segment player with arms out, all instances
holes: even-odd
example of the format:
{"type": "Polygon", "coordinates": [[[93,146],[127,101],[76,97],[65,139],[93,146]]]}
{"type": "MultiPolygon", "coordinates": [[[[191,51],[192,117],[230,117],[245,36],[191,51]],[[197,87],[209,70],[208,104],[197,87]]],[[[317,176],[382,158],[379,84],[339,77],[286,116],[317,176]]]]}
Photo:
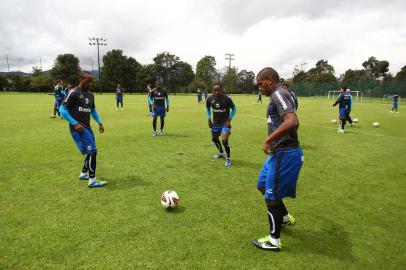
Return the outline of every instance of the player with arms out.
{"type": "Polygon", "coordinates": [[[286,197],[296,198],[296,186],[299,173],[303,163],[303,152],[299,144],[297,133],[299,122],[295,112],[294,101],[292,100],[290,92],[282,87],[279,81],[279,74],[272,68],[268,67],[261,70],[256,77],[257,83],[261,91],[265,96],[270,97],[270,102],[267,109],[267,115],[268,135],[263,144],[263,151],[269,156],[266,160],[258,177],[257,188],[264,196],[268,212],[268,217],[270,228],[270,235],[253,241],[252,244],[258,248],[266,250],[277,251],[281,251],[280,235],[282,226],[294,224],[295,220],[288,212],[282,199],[286,197]]]}
{"type": "Polygon", "coordinates": [[[169,97],[166,90],[161,87],[161,81],[158,79],[156,82],[156,86],[151,92],[149,99],[149,101],[152,107],[153,125],[153,137],[157,136],[156,128],[157,124],[157,119],[159,115],[160,118],[160,135],[164,135],[163,129],[164,127],[164,120],[166,116],[166,112],[169,112],[169,97]],[[166,104],[166,109],[165,107],[166,104]]]}
{"type": "Polygon", "coordinates": [[[124,110],[123,106],[123,102],[124,90],[125,89],[121,88],[120,84],[117,84],[116,93],[115,91],[116,103],[116,111],[120,110],[119,109],[119,104],[121,104],[121,109],[124,110]]]}
{"type": "Polygon", "coordinates": [[[394,112],[398,113],[398,105],[399,95],[394,95],[393,98],[393,106],[391,110],[392,114],[394,112]]]}
{"type": "Polygon", "coordinates": [[[84,155],[86,155],[83,168],[79,176],[79,180],[88,180],[88,188],[102,187],[108,183],[104,181],[96,181],[96,158],[97,152],[94,135],[90,125],[90,115],[99,125],[99,132],[104,133],[104,128],[96,109],[93,94],[89,92],[93,79],[90,73],[86,72],[82,72],[80,75],[80,81],[78,86],[71,90],[63,102],[60,111],[63,117],[69,122],[69,126],[72,137],[80,151],[84,155]]]}
{"type": "Polygon", "coordinates": [[[340,126],[337,132],[341,134],[344,133],[344,129],[347,121],[348,120],[352,127],[352,121],[349,115],[351,111],[352,103],[352,97],[350,93],[346,91],[346,88],[342,87],[340,90],[341,92],[336,101],[333,105],[333,107],[339,104],[339,112],[340,126]]]}
{"type": "Polygon", "coordinates": [[[219,83],[215,83],[213,86],[213,90],[212,95],[207,98],[206,105],[206,109],[208,121],[208,125],[211,129],[212,135],[212,140],[219,152],[219,153],[214,156],[216,158],[223,158],[224,156],[222,146],[219,140],[219,136],[221,135],[223,145],[226,152],[226,159],[225,166],[227,167],[231,166],[230,151],[230,146],[228,142],[231,132],[231,122],[236,112],[236,107],[232,100],[227,96],[222,93],[222,85],[219,83]],[[213,112],[213,122],[211,119],[211,109],[213,112]]]}

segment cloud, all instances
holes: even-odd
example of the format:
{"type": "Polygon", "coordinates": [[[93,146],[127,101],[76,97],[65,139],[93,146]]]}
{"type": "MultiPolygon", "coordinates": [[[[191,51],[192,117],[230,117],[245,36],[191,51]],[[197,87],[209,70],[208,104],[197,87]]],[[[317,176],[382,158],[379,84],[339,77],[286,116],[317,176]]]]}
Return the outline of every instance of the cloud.
{"type": "Polygon", "coordinates": [[[349,68],[361,68],[361,63],[371,55],[390,61],[390,71],[396,73],[405,63],[406,55],[404,48],[406,41],[406,1],[397,0],[389,1],[353,1],[345,0],[337,2],[329,0],[287,1],[278,0],[274,1],[259,0],[247,1],[236,0],[232,1],[218,0],[211,3],[203,0],[190,1],[184,0],[166,1],[162,0],[138,1],[78,1],[55,1],[3,0],[0,4],[0,8],[3,12],[0,18],[0,71],[7,71],[7,63],[3,60],[6,51],[9,56],[11,69],[30,71],[32,66],[38,65],[41,57],[44,69],[50,69],[57,55],[63,53],[72,53],[79,57],[82,67],[89,69],[93,63],[96,68],[97,56],[97,47],[88,45],[88,37],[94,36],[107,38],[108,45],[101,48],[101,55],[112,49],[122,49],[126,55],[134,57],[143,64],[151,63],[154,56],[159,52],[168,51],[175,54],[193,66],[205,55],[215,55],[219,70],[228,64],[223,55],[230,52],[236,55],[232,65],[257,72],[264,66],[271,65],[278,69],[283,77],[290,76],[295,65],[308,63],[307,68],[313,66],[318,59],[327,59],[336,69],[337,76],[349,68]]]}

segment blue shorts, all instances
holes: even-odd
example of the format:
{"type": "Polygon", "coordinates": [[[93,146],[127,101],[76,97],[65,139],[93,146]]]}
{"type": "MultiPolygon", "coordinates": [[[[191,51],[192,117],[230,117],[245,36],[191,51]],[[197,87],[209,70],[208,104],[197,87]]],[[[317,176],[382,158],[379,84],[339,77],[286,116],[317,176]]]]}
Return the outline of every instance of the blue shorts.
{"type": "Polygon", "coordinates": [[[121,96],[116,96],[116,100],[117,102],[121,102],[122,104],[123,100],[123,97],[121,96]]]}
{"type": "Polygon", "coordinates": [[[56,101],[55,99],[54,106],[56,108],[58,108],[62,105],[63,99],[57,99],[56,101]]]}
{"type": "Polygon", "coordinates": [[[226,127],[223,125],[213,125],[211,129],[212,134],[216,136],[220,136],[223,133],[230,133],[231,135],[231,125],[230,127],[226,127]]]}
{"type": "Polygon", "coordinates": [[[153,117],[162,116],[160,117],[165,117],[166,115],[166,108],[163,106],[156,106],[156,107],[152,109],[152,113],[153,117]]]}
{"type": "Polygon", "coordinates": [[[97,153],[97,149],[96,148],[94,135],[91,129],[89,128],[84,128],[84,130],[82,133],[72,130],[71,129],[71,133],[72,137],[80,151],[83,155],[97,153]]]}
{"type": "Polygon", "coordinates": [[[340,110],[339,108],[339,116],[340,120],[342,118],[346,119],[347,118],[349,114],[349,110],[345,108],[341,108],[340,110]]]}
{"type": "Polygon", "coordinates": [[[258,188],[265,188],[265,194],[264,196],[266,200],[279,200],[285,197],[296,198],[296,186],[299,173],[303,163],[303,150],[299,147],[290,149],[278,150],[266,160],[259,175],[257,185],[258,188]]]}
{"type": "Polygon", "coordinates": [[[398,108],[398,102],[394,102],[393,105],[394,108],[398,108]]]}

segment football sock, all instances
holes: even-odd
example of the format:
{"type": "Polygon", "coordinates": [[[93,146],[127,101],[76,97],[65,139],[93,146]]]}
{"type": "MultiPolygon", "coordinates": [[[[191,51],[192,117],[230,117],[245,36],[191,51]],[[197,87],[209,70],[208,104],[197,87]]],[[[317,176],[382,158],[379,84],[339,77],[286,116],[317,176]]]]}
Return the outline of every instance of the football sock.
{"type": "Polygon", "coordinates": [[[95,178],[96,168],[96,158],[97,154],[95,153],[93,153],[89,155],[89,159],[87,161],[87,166],[89,170],[89,179],[91,178],[95,178]]]}
{"type": "Polygon", "coordinates": [[[350,124],[354,123],[353,122],[350,116],[348,116],[347,119],[350,124]]]}
{"type": "Polygon", "coordinates": [[[156,131],[157,119],[155,116],[153,119],[153,130],[156,131]]]}
{"type": "Polygon", "coordinates": [[[89,178],[88,183],[88,184],[92,184],[96,182],[96,177],[91,177],[93,178],[89,178]]]}
{"type": "Polygon", "coordinates": [[[218,137],[212,137],[212,140],[220,153],[223,153],[223,150],[220,142],[218,137]]]}
{"type": "Polygon", "coordinates": [[[279,205],[267,205],[268,211],[268,216],[270,228],[270,234],[271,238],[278,239],[280,238],[280,235],[283,217],[283,210],[280,203],[279,205]]]}
{"type": "Polygon", "coordinates": [[[162,131],[164,127],[164,119],[162,116],[160,119],[160,130],[162,131]]]}
{"type": "Polygon", "coordinates": [[[344,119],[340,119],[341,129],[344,129],[346,122],[346,120],[344,119]]]}
{"type": "Polygon", "coordinates": [[[223,138],[222,143],[225,149],[227,156],[227,158],[230,158],[230,146],[228,142],[228,139],[226,139],[224,140],[223,138]]]}
{"type": "Polygon", "coordinates": [[[280,202],[281,208],[283,219],[283,221],[287,221],[289,220],[288,217],[288,211],[282,200],[280,202]],[[285,218],[286,216],[286,220],[285,218]]]}
{"type": "Polygon", "coordinates": [[[90,155],[87,155],[85,159],[83,168],[82,169],[82,173],[85,174],[88,172],[88,162],[90,155]]]}

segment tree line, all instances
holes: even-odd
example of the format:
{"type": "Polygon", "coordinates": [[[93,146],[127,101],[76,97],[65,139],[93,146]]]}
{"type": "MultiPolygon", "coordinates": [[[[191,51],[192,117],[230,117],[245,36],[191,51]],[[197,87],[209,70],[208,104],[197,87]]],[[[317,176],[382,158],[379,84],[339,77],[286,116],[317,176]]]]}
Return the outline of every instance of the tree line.
{"type": "MultiPolygon", "coordinates": [[[[161,79],[164,87],[170,92],[194,92],[198,89],[210,89],[213,81],[220,81],[224,86],[226,92],[233,93],[251,93],[259,91],[255,84],[255,73],[248,70],[240,70],[236,67],[226,68],[220,70],[216,69],[216,59],[212,56],[205,56],[199,60],[194,71],[192,66],[175,55],[168,52],[159,53],[153,59],[153,64],[141,64],[134,57],[126,56],[122,50],[115,49],[106,53],[102,59],[103,64],[101,70],[101,74],[93,74],[100,79],[95,80],[93,91],[108,92],[114,92],[118,83],[129,93],[145,93],[147,84],[153,84],[157,78],[161,79]]],[[[290,83],[290,87],[300,96],[310,95],[310,93],[324,95],[327,90],[333,90],[345,85],[353,90],[363,91],[367,94],[378,96],[383,93],[396,93],[406,95],[406,65],[395,75],[389,73],[389,62],[385,60],[379,60],[372,56],[362,63],[363,69],[350,69],[336,78],[334,67],[326,60],[322,59],[316,62],[315,66],[306,71],[295,68],[291,78],[285,79],[290,83]]],[[[52,70],[44,71],[37,67],[33,67],[30,76],[21,76],[17,74],[0,75],[0,89],[18,91],[49,92],[52,88],[52,84],[58,79],[63,80],[65,84],[77,85],[81,69],[79,60],[74,54],[61,54],[56,57],[52,70]]]]}

